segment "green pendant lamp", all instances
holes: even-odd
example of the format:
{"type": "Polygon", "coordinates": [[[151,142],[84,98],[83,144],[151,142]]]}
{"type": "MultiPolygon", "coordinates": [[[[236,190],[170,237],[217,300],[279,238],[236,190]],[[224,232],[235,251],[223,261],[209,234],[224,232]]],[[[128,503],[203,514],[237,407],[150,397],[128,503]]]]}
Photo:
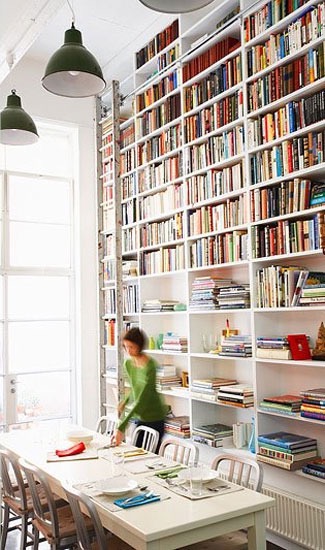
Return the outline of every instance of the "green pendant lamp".
{"type": "Polygon", "coordinates": [[[96,59],[85,47],[82,43],[82,36],[80,31],[76,29],[73,22],[71,28],[65,32],[65,38],[64,43],[52,56],[48,62],[42,82],[43,87],[48,91],[60,96],[75,98],[87,97],[99,94],[104,90],[106,83],[103,77],[102,71],[96,59]]]}
{"type": "Polygon", "coordinates": [[[15,90],[11,90],[11,94],[7,98],[7,105],[0,114],[0,143],[7,145],[26,145],[35,143],[39,138],[35,124],[29,114],[21,107],[21,98],[17,95],[15,90]]]}

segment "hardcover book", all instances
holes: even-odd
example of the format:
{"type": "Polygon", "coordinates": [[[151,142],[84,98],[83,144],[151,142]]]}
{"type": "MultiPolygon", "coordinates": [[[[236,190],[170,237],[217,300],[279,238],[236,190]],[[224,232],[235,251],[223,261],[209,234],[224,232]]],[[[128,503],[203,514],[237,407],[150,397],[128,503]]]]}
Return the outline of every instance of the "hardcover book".
{"type": "Polygon", "coordinates": [[[306,334],[291,334],[287,336],[293,360],[306,360],[311,359],[311,354],[306,334]]]}
{"type": "Polygon", "coordinates": [[[265,434],[261,434],[258,438],[258,443],[265,443],[277,446],[281,448],[288,449],[293,449],[302,448],[314,444],[318,444],[316,439],[301,435],[282,431],[265,434]]]}

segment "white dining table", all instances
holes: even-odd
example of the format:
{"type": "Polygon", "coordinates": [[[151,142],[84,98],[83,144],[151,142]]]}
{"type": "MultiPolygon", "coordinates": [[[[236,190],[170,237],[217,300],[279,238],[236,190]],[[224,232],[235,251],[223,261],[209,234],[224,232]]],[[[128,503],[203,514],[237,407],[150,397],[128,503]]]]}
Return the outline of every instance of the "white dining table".
{"type": "MultiPolygon", "coordinates": [[[[164,488],[164,492],[168,491],[168,497],[145,505],[116,511],[112,511],[96,499],[95,503],[103,526],[125,541],[136,550],[173,550],[220,535],[241,529],[248,529],[248,550],[266,550],[265,510],[274,505],[274,499],[257,492],[244,488],[233,493],[220,493],[208,498],[193,500],[164,488]]],[[[61,496],[66,497],[62,485],[69,484],[82,484],[88,482],[95,482],[112,476],[112,466],[105,453],[114,451],[99,451],[99,458],[80,459],[58,462],[47,462],[48,450],[42,442],[36,441],[33,429],[0,434],[0,446],[9,449],[18,456],[24,458],[37,466],[47,474],[52,489],[61,496]]],[[[148,473],[128,474],[138,481],[139,486],[154,482],[154,477],[148,478],[148,473]]],[[[94,433],[94,439],[88,448],[90,453],[107,441],[105,437],[94,433]]],[[[68,447],[71,443],[63,442],[56,448],[68,447]]],[[[146,455],[142,460],[150,456],[146,455]]]]}

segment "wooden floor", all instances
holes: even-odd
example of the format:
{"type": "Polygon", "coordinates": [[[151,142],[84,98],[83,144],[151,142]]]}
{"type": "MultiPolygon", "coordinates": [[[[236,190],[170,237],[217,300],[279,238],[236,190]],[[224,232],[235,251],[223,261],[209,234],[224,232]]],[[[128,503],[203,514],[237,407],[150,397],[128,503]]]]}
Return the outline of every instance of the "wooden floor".
{"type": "MultiPolygon", "coordinates": [[[[234,546],[234,542],[243,544],[239,546],[236,545],[236,550],[247,550],[246,535],[239,532],[238,533],[225,536],[218,538],[218,545],[209,546],[209,548],[215,548],[215,550],[233,550],[234,546]]],[[[6,550],[19,550],[19,533],[15,532],[11,532],[8,536],[6,547],[6,550]]],[[[284,550],[280,547],[268,542],[267,545],[267,550],[284,550]]],[[[51,547],[46,543],[41,543],[38,550],[47,550],[51,547]]],[[[200,550],[205,550],[205,543],[203,542],[200,546],[195,546],[200,550]]]]}

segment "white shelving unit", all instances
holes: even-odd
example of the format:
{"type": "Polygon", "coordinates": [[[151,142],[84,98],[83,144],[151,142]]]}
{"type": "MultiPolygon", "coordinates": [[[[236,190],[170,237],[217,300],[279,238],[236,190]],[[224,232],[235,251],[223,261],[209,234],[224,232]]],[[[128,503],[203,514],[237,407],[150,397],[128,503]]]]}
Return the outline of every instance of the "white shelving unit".
{"type": "MultiPolygon", "coordinates": [[[[272,99],[259,106],[252,105],[261,100],[261,92],[254,97],[254,87],[265,92],[280,82],[276,79],[314,49],[324,47],[325,24],[317,26],[319,35],[280,59],[268,61],[262,50],[266,42],[290,31],[295,21],[316,4],[324,17],[325,9],[322,2],[305,2],[291,14],[277,18],[277,22],[264,29],[266,15],[265,1],[248,8],[250,3],[230,0],[211,10],[205,9],[199,21],[194,14],[180,15],[178,19],[179,36],[146,63],[134,70],[134,112],[121,126],[121,132],[129,130],[129,137],[121,140],[122,229],[123,265],[132,267],[134,277],[125,276],[123,283],[129,290],[128,309],[124,310],[124,323],[139,324],[151,338],[171,331],[188,338],[188,351],[184,353],[149,349],[160,364],[175,364],[179,375],[186,370],[190,380],[215,376],[233,378],[239,382],[254,385],[255,407],[240,408],[191,397],[189,390],[170,390],[163,393],[175,414],[189,415],[192,428],[201,424],[248,422],[255,418],[256,434],[282,430],[317,437],[320,455],[325,455],[324,422],[262,411],[257,405],[265,396],[299,392],[312,387],[324,387],[325,362],[257,359],[254,352],[256,337],[306,333],[314,344],[325,307],[257,307],[257,270],[273,265],[294,265],[316,271],[324,271],[325,259],[319,244],[312,249],[306,235],[300,251],[285,251],[270,239],[269,229],[296,222],[313,220],[325,207],[298,209],[284,213],[257,217],[253,199],[260,193],[286,186],[295,178],[321,181],[325,175],[325,118],[296,129],[285,129],[283,111],[290,100],[297,102],[324,91],[324,67],[314,74],[314,79],[278,97],[276,88],[272,92],[272,99]],[[188,308],[194,278],[211,275],[250,285],[251,304],[248,309],[194,311],[188,308]],[[211,334],[219,339],[228,318],[230,327],[252,336],[253,358],[224,357],[202,352],[202,334],[211,334]],[[300,143],[312,132],[318,136],[319,152],[303,160],[297,158],[277,160],[276,150],[289,151],[291,142],[300,143]],[[144,300],[176,300],[187,305],[187,311],[151,313],[140,312],[144,300]],[[207,50],[229,38],[228,50],[206,66],[207,50]],[[186,68],[201,55],[202,68],[186,76],[186,68]],[[215,210],[212,226],[203,225],[208,210],[215,210]],[[249,66],[252,55],[264,64],[256,71],[249,66]],[[256,36],[248,36],[247,20],[255,21],[256,36]],[[223,84],[212,82],[211,73],[224,76],[223,84]],[[232,15],[217,33],[216,27],[231,11],[232,15]],[[268,127],[270,138],[258,134],[261,128],[268,127]],[[168,57],[172,61],[162,72],[158,70],[168,57]],[[160,93],[164,85],[167,93],[160,93]]],[[[322,486],[317,479],[265,465],[265,479],[270,485],[303,495],[325,505],[322,486]]],[[[201,445],[202,454],[208,462],[218,450],[201,445]]],[[[320,55],[310,54],[315,64],[320,55]]],[[[242,454],[250,451],[231,449],[242,454]]]]}

